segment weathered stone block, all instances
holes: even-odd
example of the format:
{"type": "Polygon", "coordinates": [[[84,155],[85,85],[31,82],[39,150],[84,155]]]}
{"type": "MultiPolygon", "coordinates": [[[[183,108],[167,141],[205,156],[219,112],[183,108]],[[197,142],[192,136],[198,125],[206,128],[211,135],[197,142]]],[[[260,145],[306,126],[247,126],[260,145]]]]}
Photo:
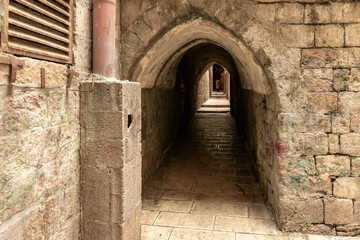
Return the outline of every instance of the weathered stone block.
{"type": "Polygon", "coordinates": [[[311,4],[307,4],[305,8],[305,23],[327,23],[331,22],[331,10],[330,5],[311,4]]]}
{"type": "Polygon", "coordinates": [[[314,28],[313,26],[305,25],[287,25],[282,28],[282,32],[284,36],[288,38],[287,45],[287,46],[292,47],[304,48],[307,47],[313,47],[314,45],[314,28]]]}
{"type": "Polygon", "coordinates": [[[98,221],[107,222],[109,219],[110,210],[109,209],[110,196],[109,189],[110,188],[109,183],[110,176],[109,175],[109,170],[105,168],[101,168],[85,165],[82,168],[82,177],[83,181],[82,186],[82,208],[83,217],[84,221],[98,221]]]}
{"type": "Polygon", "coordinates": [[[41,68],[45,68],[45,79],[46,87],[48,88],[61,87],[65,87],[67,82],[67,74],[66,72],[67,68],[65,65],[48,62],[36,60],[25,58],[25,66],[17,71],[17,79],[15,84],[16,86],[31,87],[41,87],[41,68]]]}
{"type": "Polygon", "coordinates": [[[302,56],[301,63],[303,67],[310,68],[328,68],[351,67],[360,67],[360,48],[322,48],[320,49],[302,49],[302,56]]]}
{"type": "MultiPolygon", "coordinates": [[[[309,156],[307,157],[288,157],[286,160],[289,162],[286,162],[286,171],[289,176],[294,183],[303,183],[308,175],[315,175],[316,173],[315,164],[315,160],[313,156],[309,156]]],[[[268,170],[269,174],[270,173],[272,169],[270,167],[268,170]]]]}
{"type": "Polygon", "coordinates": [[[110,221],[113,223],[121,223],[122,213],[123,215],[122,208],[122,200],[123,196],[119,195],[116,195],[112,194],[111,197],[111,203],[108,203],[111,205],[110,214],[110,221]]]}
{"type": "Polygon", "coordinates": [[[289,221],[300,224],[307,223],[322,223],[324,218],[323,211],[323,201],[320,199],[297,200],[287,200],[285,199],[280,201],[280,215],[284,218],[283,221],[285,222],[289,221]]]}
{"type": "Polygon", "coordinates": [[[353,156],[360,156],[360,134],[354,133],[348,133],[350,134],[346,134],[340,135],[340,143],[341,153],[343,154],[347,154],[353,156]]]}
{"type": "Polygon", "coordinates": [[[37,236],[42,236],[46,239],[60,230],[59,218],[58,211],[58,197],[55,197],[40,205],[34,209],[26,213],[26,222],[25,226],[24,239],[33,239],[39,237],[37,236]]]}
{"type": "MultiPolygon", "coordinates": [[[[83,92],[81,99],[81,104],[87,111],[94,112],[103,112],[108,111],[110,112],[121,111],[122,105],[122,100],[120,95],[121,93],[121,85],[119,84],[108,82],[97,82],[95,85],[95,90],[92,92],[83,92]]],[[[82,91],[89,91],[91,88],[91,83],[82,83],[82,91]]]]}
{"type": "Polygon", "coordinates": [[[92,28],[92,23],[91,25],[92,19],[92,15],[90,10],[89,12],[89,6],[85,6],[87,5],[82,1],[78,1],[77,3],[77,7],[74,8],[74,32],[75,34],[87,39],[91,39],[92,35],[91,36],[92,28]]]}
{"type": "Polygon", "coordinates": [[[344,46],[344,28],[340,25],[317,25],[315,31],[315,43],[316,47],[340,47],[344,46]]]}
{"type": "Polygon", "coordinates": [[[339,135],[337,134],[329,134],[329,153],[333,154],[336,153],[340,153],[340,146],[339,135]]]}
{"type": "Polygon", "coordinates": [[[324,133],[305,133],[301,134],[296,134],[295,137],[296,135],[294,142],[296,145],[296,150],[302,154],[308,155],[316,155],[327,154],[328,152],[328,136],[324,133]]]}
{"type": "Polygon", "coordinates": [[[10,77],[10,65],[6,64],[0,64],[0,86],[5,86],[9,85],[10,77]]]}
{"type": "Polygon", "coordinates": [[[291,195],[292,196],[296,196],[301,198],[318,197],[322,197],[325,195],[332,195],[332,188],[331,179],[327,176],[310,176],[304,171],[300,174],[291,176],[291,174],[286,171],[286,179],[289,179],[287,183],[283,185],[279,183],[279,189],[280,195],[283,190],[287,196],[291,195]]]}
{"type": "Polygon", "coordinates": [[[350,132],[350,115],[346,114],[341,115],[339,114],[335,115],[332,115],[332,133],[346,133],[350,132]]]}
{"type": "Polygon", "coordinates": [[[79,198],[79,188],[78,186],[74,186],[64,190],[60,195],[59,200],[59,207],[60,211],[59,213],[60,223],[64,223],[69,219],[76,216],[79,212],[80,201],[79,198]]]}
{"type": "MultiPolygon", "coordinates": [[[[359,39],[360,31],[360,24],[352,24],[350,25],[346,25],[345,28],[345,46],[360,46],[360,37],[359,39]]],[[[359,9],[360,11],[360,6],[359,9]]]]}
{"type": "Polygon", "coordinates": [[[360,69],[358,68],[352,68],[351,71],[350,77],[348,85],[349,91],[353,91],[357,92],[360,91],[360,69]]]}
{"type": "Polygon", "coordinates": [[[330,116],[329,115],[319,114],[297,114],[281,113],[278,117],[280,124],[281,130],[284,132],[330,132],[331,130],[330,116]]]}
{"type": "Polygon", "coordinates": [[[360,231],[360,225],[357,223],[354,223],[346,225],[340,226],[342,225],[336,226],[336,234],[339,236],[358,236],[360,231]]]}
{"type": "Polygon", "coordinates": [[[360,157],[353,157],[352,160],[352,170],[351,172],[352,176],[360,176],[360,157]]]}
{"type": "Polygon", "coordinates": [[[353,23],[360,22],[360,13],[359,15],[360,9],[360,3],[356,2],[350,3],[333,2],[332,4],[331,2],[331,10],[332,22],[337,23],[353,23]]]}
{"type": "Polygon", "coordinates": [[[86,160],[87,158],[86,164],[94,166],[98,166],[116,168],[122,167],[124,164],[124,142],[120,139],[90,139],[86,141],[87,147],[87,155],[86,160]]]}
{"type": "Polygon", "coordinates": [[[111,237],[110,225],[106,222],[85,221],[84,221],[82,224],[83,226],[83,239],[92,240],[96,240],[100,239],[107,240],[113,239],[111,237]]]}
{"type": "Polygon", "coordinates": [[[337,224],[348,224],[353,222],[353,205],[352,200],[346,199],[324,199],[325,224],[332,224],[330,225],[337,224]]]}
{"type": "Polygon", "coordinates": [[[360,133],[360,115],[358,114],[354,114],[356,115],[351,115],[350,120],[351,123],[350,124],[351,131],[358,133],[360,133]]]}
{"type": "Polygon", "coordinates": [[[333,73],[332,69],[304,69],[303,74],[304,81],[306,89],[311,92],[316,92],[331,91],[332,89],[332,85],[333,73]]]}
{"type": "Polygon", "coordinates": [[[350,70],[346,69],[334,69],[333,74],[334,72],[333,86],[335,91],[343,91],[347,90],[348,86],[348,83],[350,75],[350,70]]]}
{"type": "Polygon", "coordinates": [[[338,178],[334,181],[333,188],[333,192],[334,196],[342,198],[349,198],[351,199],[360,198],[360,178],[352,177],[348,177],[344,178],[338,178]]]}
{"type": "Polygon", "coordinates": [[[294,3],[288,3],[290,4],[285,3],[287,4],[282,4],[276,5],[277,10],[276,19],[277,20],[284,23],[303,23],[304,7],[302,4],[294,3]]]}
{"type": "Polygon", "coordinates": [[[275,9],[275,5],[271,4],[259,4],[257,9],[256,12],[256,18],[260,20],[261,21],[274,21],[275,17],[275,13],[276,13],[275,9]]]}
{"type": "Polygon", "coordinates": [[[342,92],[340,93],[339,94],[339,111],[340,113],[349,114],[360,114],[360,92],[356,93],[352,92],[342,92]]]}
{"type": "Polygon", "coordinates": [[[356,199],[354,202],[354,214],[355,222],[359,223],[360,221],[360,199],[356,199]]]}
{"type": "Polygon", "coordinates": [[[328,226],[324,224],[312,224],[312,225],[302,228],[302,231],[308,233],[313,234],[315,234],[320,235],[318,234],[325,235],[336,235],[336,231],[334,227],[328,226]]]}
{"type": "Polygon", "coordinates": [[[24,218],[16,218],[18,219],[14,219],[14,221],[10,222],[8,222],[7,228],[2,228],[0,231],[0,239],[13,239],[20,240],[24,239],[24,232],[26,224],[26,219],[24,218]]]}
{"type": "Polygon", "coordinates": [[[103,138],[101,139],[117,138],[121,139],[123,135],[122,126],[123,112],[95,112],[92,114],[87,114],[87,116],[84,116],[84,120],[86,131],[86,137],[89,139],[96,139],[103,138]]]}
{"type": "Polygon", "coordinates": [[[121,168],[112,168],[110,169],[111,187],[111,194],[118,195],[119,195],[123,194],[124,190],[124,180],[122,176],[123,176],[123,169],[121,168]]]}
{"type": "Polygon", "coordinates": [[[125,239],[140,239],[141,235],[140,223],[141,213],[141,204],[137,204],[139,205],[136,205],[135,210],[132,215],[128,216],[122,226],[123,226],[122,233],[122,238],[125,239]]]}
{"type": "Polygon", "coordinates": [[[6,106],[2,112],[4,124],[4,132],[9,133],[19,132],[33,129],[39,127],[46,129],[50,127],[61,123],[59,121],[60,118],[59,113],[54,115],[53,112],[58,113],[58,110],[54,106],[59,107],[59,103],[54,101],[49,101],[50,95],[52,99],[56,99],[60,100],[62,95],[55,91],[50,91],[46,90],[40,91],[41,90],[28,91],[19,91],[17,90],[13,91],[11,97],[7,97],[5,102],[6,106]],[[55,119],[51,119],[51,115],[55,117],[55,119]]]}
{"type": "Polygon", "coordinates": [[[327,156],[317,156],[316,159],[316,164],[318,173],[322,175],[344,176],[349,176],[350,174],[350,157],[346,156],[325,155],[327,156]]]}
{"type": "Polygon", "coordinates": [[[76,36],[75,43],[73,48],[74,56],[74,62],[77,67],[88,68],[91,66],[92,58],[88,56],[92,56],[92,43],[93,43],[91,39],[88,39],[81,36],[76,36]]]}
{"type": "Polygon", "coordinates": [[[308,101],[308,108],[310,112],[319,113],[327,113],[332,112],[337,110],[337,97],[338,97],[337,93],[331,92],[325,92],[323,93],[310,93],[308,101]]]}

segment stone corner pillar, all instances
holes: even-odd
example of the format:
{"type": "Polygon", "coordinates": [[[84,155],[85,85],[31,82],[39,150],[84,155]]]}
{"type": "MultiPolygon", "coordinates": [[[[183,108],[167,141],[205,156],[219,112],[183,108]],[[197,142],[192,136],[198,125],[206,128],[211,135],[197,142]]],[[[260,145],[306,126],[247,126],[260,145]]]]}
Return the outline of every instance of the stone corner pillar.
{"type": "Polygon", "coordinates": [[[140,240],[141,192],[141,87],[139,83],[102,78],[101,81],[95,82],[95,90],[90,92],[91,82],[83,82],[81,88],[81,111],[80,115],[81,133],[80,159],[81,163],[81,191],[80,195],[82,212],[81,227],[82,239],[86,240],[91,239],[108,240],[112,239],[127,240],[140,240]]]}

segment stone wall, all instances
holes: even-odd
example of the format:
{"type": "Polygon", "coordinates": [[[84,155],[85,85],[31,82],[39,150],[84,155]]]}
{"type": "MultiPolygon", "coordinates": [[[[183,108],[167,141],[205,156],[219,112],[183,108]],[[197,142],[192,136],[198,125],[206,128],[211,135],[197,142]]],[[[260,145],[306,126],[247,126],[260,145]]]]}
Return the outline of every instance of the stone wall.
{"type": "Polygon", "coordinates": [[[198,83],[195,87],[196,90],[197,88],[197,94],[195,106],[196,109],[199,109],[203,103],[207,101],[210,97],[210,70],[207,70],[198,83]]]}
{"type": "Polygon", "coordinates": [[[143,155],[142,166],[142,172],[143,186],[155,172],[163,161],[166,152],[170,147],[173,141],[177,135],[181,120],[180,118],[178,102],[178,93],[175,89],[171,90],[155,88],[153,89],[142,89],[142,151],[143,155]]]}
{"type": "Polygon", "coordinates": [[[256,93],[257,92],[242,89],[238,90],[232,90],[234,103],[233,111],[239,130],[242,134],[249,154],[255,161],[254,166],[256,170],[256,174],[267,197],[268,202],[274,211],[275,214],[278,214],[278,184],[277,173],[273,170],[276,166],[275,160],[278,154],[282,154],[280,150],[277,149],[277,140],[276,132],[277,124],[274,120],[276,113],[276,100],[274,96],[268,96],[256,93]]]}
{"type": "Polygon", "coordinates": [[[105,240],[116,239],[140,239],[141,185],[141,165],[142,161],[141,152],[141,89],[139,84],[126,81],[120,81],[113,79],[105,79],[97,76],[94,91],[90,91],[92,83],[86,82],[82,84],[81,103],[81,186],[82,239],[101,239],[105,240]]]}
{"type": "MultiPolygon", "coordinates": [[[[13,87],[9,85],[9,65],[0,64],[0,239],[79,239],[80,215],[79,186],[79,148],[80,140],[79,117],[79,92],[66,90],[67,78],[66,65],[22,57],[16,57],[25,61],[25,66],[17,71],[17,79],[13,87]],[[40,74],[42,66],[46,72],[46,89],[40,89],[41,76],[40,74]]],[[[91,66],[91,1],[81,0],[75,1],[74,12],[74,70],[80,74],[72,83],[72,89],[78,89],[79,81],[89,75],[91,66]]],[[[11,55],[1,51],[0,55],[7,57],[11,55]]]]}
{"type": "MultiPolygon", "coordinates": [[[[284,230],[314,232],[326,234],[349,235],[359,235],[360,223],[356,215],[357,200],[360,196],[357,190],[360,186],[356,160],[360,153],[360,140],[359,129],[355,126],[359,119],[360,100],[359,89],[359,69],[360,64],[359,51],[360,3],[330,2],[323,4],[313,1],[309,4],[305,4],[301,2],[289,5],[270,4],[260,5],[270,9],[277,9],[278,15],[272,16],[267,20],[273,21],[280,16],[286,16],[286,22],[283,26],[283,34],[290,40],[287,45],[292,48],[300,51],[300,80],[292,88],[292,101],[298,101],[298,107],[290,111],[283,111],[278,115],[279,123],[279,136],[285,148],[285,159],[281,161],[280,170],[282,178],[279,186],[280,200],[279,208],[280,212],[279,224],[284,230]]],[[[263,1],[268,3],[273,1],[263,1]]]]}
{"type": "MultiPolygon", "coordinates": [[[[242,108],[242,112],[249,114],[246,119],[241,120],[240,116],[234,111],[235,116],[246,126],[256,127],[248,132],[249,144],[258,165],[259,176],[275,213],[277,223],[281,229],[288,231],[301,231],[315,233],[346,235],[357,235],[359,230],[359,197],[358,193],[359,183],[358,165],[359,155],[359,80],[360,54],[359,45],[360,3],[355,1],[298,0],[293,1],[271,0],[243,1],[231,0],[226,2],[198,0],[180,1],[138,1],[124,2],[124,9],[132,9],[122,12],[122,38],[121,77],[131,79],[138,76],[138,66],[143,69],[148,65],[155,66],[158,60],[160,69],[168,59],[161,59],[166,54],[172,56],[183,50],[188,42],[195,44],[192,36],[210,40],[225,48],[233,56],[240,77],[239,82],[233,82],[234,97],[232,109],[242,108]],[[245,49],[249,50],[248,54],[239,55],[228,41],[233,38],[239,39],[237,46],[243,44],[245,49]],[[182,37],[178,36],[176,41],[166,42],[166,40],[180,32],[185,25],[190,26],[182,37]],[[166,44],[168,53],[156,54],[156,50],[161,48],[156,43],[166,44]],[[255,66],[260,65],[266,76],[266,84],[261,78],[261,70],[255,66]],[[189,40],[176,50],[174,47],[185,39],[189,40]],[[207,24],[217,31],[207,35],[210,31],[207,24]],[[149,60],[151,55],[157,57],[155,62],[149,60]],[[246,65],[253,61],[256,65],[246,65]]],[[[144,86],[151,87],[151,83],[145,83],[144,86]]]]}

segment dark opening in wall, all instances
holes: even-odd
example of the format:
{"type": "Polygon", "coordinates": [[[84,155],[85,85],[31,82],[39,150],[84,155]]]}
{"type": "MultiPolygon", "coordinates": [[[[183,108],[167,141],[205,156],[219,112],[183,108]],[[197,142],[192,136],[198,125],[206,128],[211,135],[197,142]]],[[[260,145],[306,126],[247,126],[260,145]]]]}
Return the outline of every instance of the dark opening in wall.
{"type": "Polygon", "coordinates": [[[219,91],[223,89],[224,89],[224,69],[221,65],[215,64],[213,66],[213,91],[219,91]]]}
{"type": "Polygon", "coordinates": [[[128,115],[128,127],[129,129],[131,125],[133,120],[132,117],[132,115],[128,115]]]}

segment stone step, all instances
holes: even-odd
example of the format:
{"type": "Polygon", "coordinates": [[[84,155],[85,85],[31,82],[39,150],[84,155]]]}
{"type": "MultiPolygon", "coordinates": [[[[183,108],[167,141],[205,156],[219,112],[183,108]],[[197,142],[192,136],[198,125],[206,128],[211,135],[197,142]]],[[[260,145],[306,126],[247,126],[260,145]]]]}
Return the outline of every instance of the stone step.
{"type": "Polygon", "coordinates": [[[226,95],[211,95],[211,98],[224,99],[226,99],[226,95]]]}
{"type": "Polygon", "coordinates": [[[202,107],[196,111],[199,113],[226,113],[230,112],[230,107],[202,107]]]}
{"type": "Polygon", "coordinates": [[[226,108],[230,108],[230,104],[202,104],[202,107],[215,107],[226,108]]]}
{"type": "Polygon", "coordinates": [[[217,108],[215,107],[224,108],[230,108],[230,103],[228,99],[224,98],[224,99],[215,98],[211,98],[209,99],[201,105],[203,106],[201,107],[213,107],[217,108]]]}

